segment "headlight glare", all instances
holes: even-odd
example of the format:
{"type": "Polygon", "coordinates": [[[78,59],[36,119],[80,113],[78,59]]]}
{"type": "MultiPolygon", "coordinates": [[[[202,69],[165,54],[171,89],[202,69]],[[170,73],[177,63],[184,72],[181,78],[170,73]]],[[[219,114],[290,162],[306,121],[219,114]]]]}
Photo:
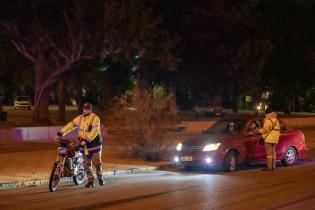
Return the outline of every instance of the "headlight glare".
{"type": "Polygon", "coordinates": [[[182,143],[179,143],[176,148],[177,151],[181,151],[182,147],[182,143]]]}
{"type": "Polygon", "coordinates": [[[213,151],[218,149],[221,144],[222,143],[216,143],[214,144],[210,144],[206,145],[203,149],[203,151],[213,151]]]}

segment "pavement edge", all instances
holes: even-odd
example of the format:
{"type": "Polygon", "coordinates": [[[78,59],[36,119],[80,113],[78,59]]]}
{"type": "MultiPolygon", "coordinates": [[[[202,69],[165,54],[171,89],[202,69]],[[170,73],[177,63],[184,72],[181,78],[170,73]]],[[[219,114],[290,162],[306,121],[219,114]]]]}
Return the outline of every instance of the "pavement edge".
{"type": "MultiPolygon", "coordinates": [[[[25,180],[16,182],[6,183],[0,183],[0,190],[16,189],[17,188],[27,187],[36,186],[49,183],[49,179],[34,179],[30,180],[25,180]]],[[[104,176],[110,176],[127,175],[136,174],[147,173],[160,169],[160,167],[142,167],[140,168],[134,168],[122,169],[114,170],[106,172],[103,173],[104,176]]],[[[68,177],[64,178],[62,178],[61,181],[63,183],[72,182],[72,178],[68,177]]]]}

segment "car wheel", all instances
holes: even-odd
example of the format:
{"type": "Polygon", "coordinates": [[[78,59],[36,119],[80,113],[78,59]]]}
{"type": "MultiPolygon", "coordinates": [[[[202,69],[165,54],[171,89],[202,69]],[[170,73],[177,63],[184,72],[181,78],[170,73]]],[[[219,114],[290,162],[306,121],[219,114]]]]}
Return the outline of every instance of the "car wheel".
{"type": "Polygon", "coordinates": [[[236,156],[235,152],[231,151],[229,152],[228,152],[224,159],[223,165],[223,169],[227,172],[232,172],[236,170],[237,164],[237,154],[236,156]]]}
{"type": "Polygon", "coordinates": [[[289,147],[286,151],[284,155],[284,159],[281,161],[284,166],[290,166],[294,165],[294,162],[295,164],[297,158],[297,154],[296,150],[292,147],[289,147]]]}

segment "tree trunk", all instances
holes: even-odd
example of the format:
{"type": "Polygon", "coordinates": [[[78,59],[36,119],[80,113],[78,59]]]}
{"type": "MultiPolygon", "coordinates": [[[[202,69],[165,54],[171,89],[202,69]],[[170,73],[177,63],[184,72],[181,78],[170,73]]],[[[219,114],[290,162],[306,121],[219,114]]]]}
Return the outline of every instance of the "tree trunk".
{"type": "Polygon", "coordinates": [[[42,93],[40,97],[36,97],[35,95],[35,101],[33,115],[33,124],[50,124],[49,117],[49,112],[48,108],[49,104],[49,89],[43,90],[40,88],[36,88],[36,95],[39,95],[42,90],[42,93]]]}
{"type": "Polygon", "coordinates": [[[66,82],[63,78],[63,80],[60,80],[58,84],[58,115],[58,121],[61,122],[65,122],[65,117],[66,113],[65,111],[66,101],[65,97],[66,87],[66,82]]]}
{"type": "Polygon", "coordinates": [[[78,73],[76,74],[74,74],[75,81],[76,93],[76,98],[77,108],[78,114],[82,114],[82,109],[83,101],[82,90],[83,86],[82,79],[81,75],[78,73]]]}
{"type": "Polygon", "coordinates": [[[290,114],[291,112],[291,101],[289,97],[290,96],[285,96],[285,106],[286,104],[284,112],[286,114],[290,114]]]}
{"type": "Polygon", "coordinates": [[[46,66],[47,66],[45,62],[46,62],[44,54],[39,52],[38,55],[37,61],[35,64],[36,77],[35,80],[35,93],[34,104],[33,119],[33,123],[36,124],[48,124],[50,123],[49,118],[49,113],[48,109],[49,103],[49,88],[43,88],[43,84],[44,84],[47,77],[47,71],[46,66]]]}

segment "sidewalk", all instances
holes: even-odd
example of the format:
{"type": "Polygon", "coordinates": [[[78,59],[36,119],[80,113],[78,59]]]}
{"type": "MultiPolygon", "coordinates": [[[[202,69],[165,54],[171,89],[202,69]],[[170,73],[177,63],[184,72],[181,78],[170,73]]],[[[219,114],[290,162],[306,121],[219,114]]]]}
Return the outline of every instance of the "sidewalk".
{"type": "MultiPolygon", "coordinates": [[[[11,144],[0,144],[0,185],[11,183],[24,183],[36,180],[46,180],[49,178],[52,167],[56,159],[57,153],[57,145],[51,143],[21,142],[23,143],[11,144]]],[[[124,170],[128,170],[132,172],[137,170],[148,171],[157,169],[162,163],[153,163],[137,160],[122,158],[120,153],[110,146],[105,146],[103,149],[103,154],[102,158],[103,162],[103,167],[105,174],[114,174],[117,170],[121,174],[124,170]]]]}

